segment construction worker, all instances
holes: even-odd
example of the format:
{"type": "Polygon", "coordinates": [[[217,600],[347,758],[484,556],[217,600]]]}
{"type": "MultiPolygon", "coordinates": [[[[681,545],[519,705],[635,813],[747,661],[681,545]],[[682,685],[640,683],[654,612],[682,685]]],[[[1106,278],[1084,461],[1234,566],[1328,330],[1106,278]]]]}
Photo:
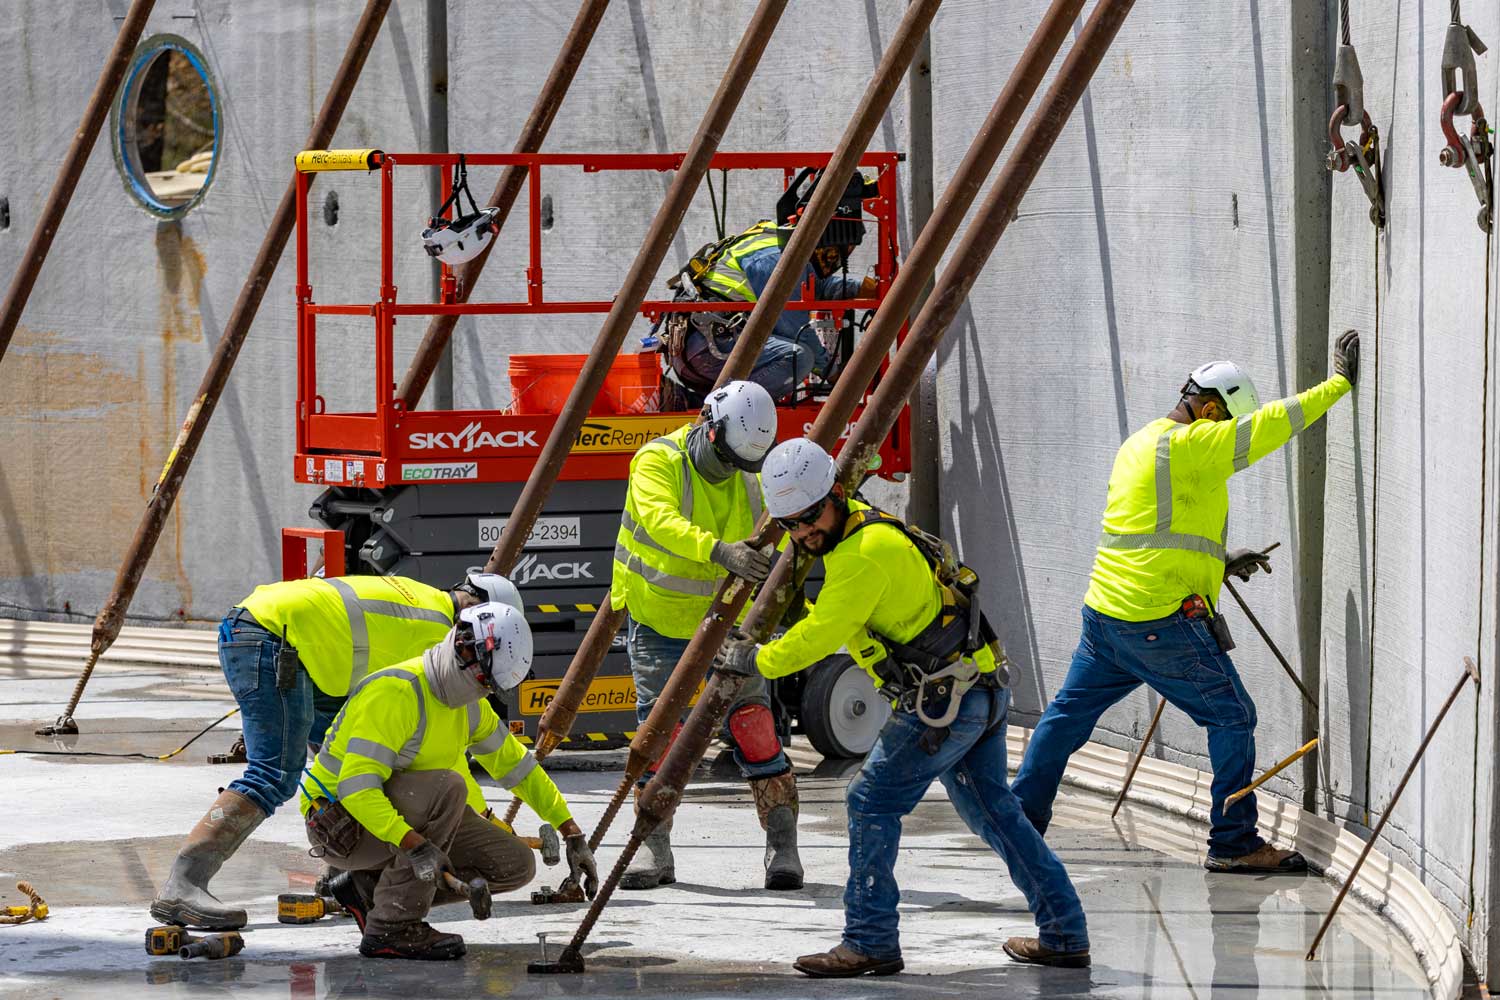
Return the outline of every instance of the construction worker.
{"type": "MultiPolygon", "coordinates": [[[[769,575],[770,557],[747,543],[764,506],[757,471],[776,437],[776,411],[769,393],[757,383],[740,381],[711,392],[703,411],[703,420],[643,446],[632,459],[626,500],[616,546],[610,599],[614,608],[628,608],[627,645],[636,692],[638,721],[645,721],[710,606],[717,587],[727,573],[757,583],[769,575]]],[[[796,840],[797,792],[791,766],[781,746],[765,687],[757,679],[730,709],[725,727],[742,774],[749,780],[766,837],[765,886],[771,889],[797,889],[804,881],[796,840]]],[[[649,889],[676,881],[668,820],[657,827],[620,881],[622,889],[649,889]]],[[[649,771],[637,787],[637,798],[649,777],[649,771]]]]}
{"type": "Polygon", "coordinates": [[[810,613],[779,638],[759,646],[747,638],[731,639],[719,656],[722,670],[776,679],[806,668],[844,647],[871,676],[895,712],[846,793],[850,868],[844,896],[845,927],[841,943],[828,951],[799,957],[793,967],[808,976],[836,978],[896,973],[904,967],[897,930],[899,891],[894,875],[903,818],[919,803],[933,780],[941,780],[962,820],[1002,858],[1039,924],[1041,938],[1010,938],[1003,947],[1014,959],[1076,968],[1090,964],[1085,915],[1065,868],[1025,818],[1006,781],[1007,675],[998,642],[976,605],[978,577],[958,561],[949,545],[845,494],[828,452],[807,439],[796,439],[777,446],[767,457],[762,477],[769,510],[803,551],[823,559],[825,583],[810,613]]]}
{"type": "MultiPolygon", "coordinates": [[[[792,231],[810,199],[818,179],[812,171],[804,171],[778,201],[777,219],[757,222],[735,238],[705,247],[668,283],[689,300],[755,302],[771,278],[792,231]]],[[[749,313],[686,312],[670,314],[665,336],[668,360],[663,410],[696,408],[715,384],[749,313]]],[[[827,225],[800,281],[814,277],[818,300],[839,300],[873,296],[877,286],[874,277],[852,278],[843,272],[855,247],[863,241],[862,199],[876,195],[875,184],[854,173],[832,219],[827,225]]],[[[786,397],[813,372],[829,376],[829,350],[814,330],[807,311],[783,310],[749,377],[778,400],[786,397]]]]}
{"type": "Polygon", "coordinates": [[[1225,809],[1224,800],[1253,780],[1256,709],[1227,653],[1233,647],[1217,607],[1226,573],[1245,579],[1259,569],[1271,570],[1267,554],[1242,548],[1225,553],[1228,508],[1227,479],[1283,446],[1351,390],[1357,376],[1359,335],[1351,330],[1339,337],[1334,350],[1335,376],[1305,392],[1261,406],[1249,376],[1233,362],[1213,362],[1192,371],[1175,408],[1126,439],[1115,458],[1090,587],[1084,599],[1082,636],[1065,681],[1038,722],[1013,786],[1034,826],[1044,834],[1067,760],[1089,737],[1100,715],[1144,682],[1206,730],[1213,777],[1206,869],[1211,871],[1256,874],[1306,872],[1306,860],[1296,851],[1275,849],[1258,834],[1256,797],[1251,793],[1225,809]]]}
{"type": "Polygon", "coordinates": [[[224,905],[208,891],[208,883],[251,832],[295,794],[310,740],[320,742],[330,720],[352,685],[368,673],[418,655],[444,638],[459,609],[490,600],[522,607],[517,588],[505,577],[474,571],[449,592],[401,577],[353,576],[291,580],[262,585],[223,618],[217,637],[221,669],[240,709],[247,764],[243,775],[224,789],[181,847],[168,877],[150,906],[152,916],[163,923],[217,930],[243,928],[247,918],[244,908],[224,905]]]}
{"type": "Polygon", "coordinates": [[[556,786],[485,701],[487,693],[512,691],[531,673],[533,638],[521,612],[509,604],[487,603],[464,609],[445,639],[422,655],[368,675],[354,688],[301,782],[300,807],[306,820],[309,843],[334,867],[351,875],[344,885],[356,891],[355,913],[362,935],[359,952],[367,957],[438,960],[458,958],[466,952],[462,936],[438,932],[424,920],[447,873],[461,880],[476,871],[496,892],[525,885],[535,870],[529,849],[513,834],[482,818],[472,807],[466,754],[470,754],[506,789],[514,792],[565,838],[568,867],[592,899],[598,887],[597,869],[586,839],[556,786]]]}

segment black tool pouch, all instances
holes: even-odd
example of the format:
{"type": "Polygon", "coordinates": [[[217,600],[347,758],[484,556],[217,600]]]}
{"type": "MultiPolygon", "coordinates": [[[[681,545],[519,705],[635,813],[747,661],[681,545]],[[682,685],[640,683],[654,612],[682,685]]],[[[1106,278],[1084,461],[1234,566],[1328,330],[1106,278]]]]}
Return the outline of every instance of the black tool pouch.
{"type": "Polygon", "coordinates": [[[276,654],[276,688],[281,691],[288,691],[296,687],[300,665],[297,650],[288,643],[284,627],[281,643],[276,654]]]}
{"type": "Polygon", "coordinates": [[[1215,639],[1221,654],[1226,654],[1236,647],[1231,635],[1226,619],[1220,614],[1216,614],[1208,620],[1210,630],[1215,639]]]}
{"type": "Polygon", "coordinates": [[[306,816],[306,825],[310,841],[314,846],[311,852],[314,857],[323,857],[326,853],[345,858],[352,854],[358,844],[361,828],[358,823],[341,803],[319,798],[314,801],[306,816]]]}

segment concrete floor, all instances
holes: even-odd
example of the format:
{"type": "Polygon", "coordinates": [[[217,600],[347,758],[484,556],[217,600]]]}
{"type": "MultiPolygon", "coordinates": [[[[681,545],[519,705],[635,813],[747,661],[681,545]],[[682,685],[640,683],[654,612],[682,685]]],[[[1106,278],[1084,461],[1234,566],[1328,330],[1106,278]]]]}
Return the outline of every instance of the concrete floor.
{"type": "MultiPolygon", "coordinates": [[[[0,756],[0,905],[19,903],[14,881],[31,880],[53,909],[46,922],[0,928],[0,996],[21,998],[150,996],[418,997],[481,994],[584,998],[628,995],[811,997],[959,996],[981,991],[1009,997],[1179,998],[1278,996],[1426,997],[1426,980],[1411,948],[1393,928],[1351,897],[1312,964],[1302,957],[1336,890],[1321,878],[1249,878],[1208,874],[1201,867],[1203,830],[1143,807],[1127,806],[1112,824],[1107,800],[1066,791],[1050,838],[1078,886],[1090,920],[1094,965],[1086,971],[1047,970],[1015,965],[999,949],[1006,936],[1033,932],[1030,916],[998,860],[964,828],[936,785],[906,824],[900,867],[905,975],[879,980],[817,982],[796,975],[789,961],[838,941],[846,865],[842,795],[851,767],[823,762],[800,742],[794,753],[802,777],[805,891],[781,894],[760,889],[760,834],[747,793],[725,760],[705,769],[679,812],[674,836],[680,883],[663,891],[618,894],[591,936],[583,977],[528,977],[524,963],[538,956],[537,932],[563,943],[576,927],[582,907],[532,907],[523,892],[497,899],[494,918],[480,925],[459,905],[436,910],[434,923],[465,935],[470,952],[463,962],[429,964],[363,960],[355,951],[359,934],[347,918],[298,927],[275,923],[275,894],[310,886],[320,867],[307,853],[298,815],[288,808],[267,822],[213,883],[220,897],[248,904],[251,920],[244,954],[221,963],[152,958],[141,947],[147,905],[183,834],[238,768],[203,764],[205,754],[226,749],[235,734],[233,719],[169,763],[23,755],[0,756]]],[[[0,671],[0,749],[168,750],[233,705],[217,676],[198,672],[154,672],[113,668],[97,672],[79,717],[85,735],[60,745],[29,733],[66,701],[74,676],[50,669],[0,671]]],[[[614,773],[587,767],[589,755],[561,755],[554,773],[586,827],[598,816],[616,780],[614,773]]],[[[600,851],[602,866],[611,865],[629,828],[620,820],[600,851]]],[[[543,868],[536,881],[557,884],[561,870],[543,868]]]]}

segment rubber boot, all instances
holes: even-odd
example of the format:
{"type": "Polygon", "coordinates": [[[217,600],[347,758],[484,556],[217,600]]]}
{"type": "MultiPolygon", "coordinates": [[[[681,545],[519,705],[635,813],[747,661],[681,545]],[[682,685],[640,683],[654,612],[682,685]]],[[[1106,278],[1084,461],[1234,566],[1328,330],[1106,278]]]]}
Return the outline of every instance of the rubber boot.
{"type": "Polygon", "coordinates": [[[174,862],[170,874],[150,906],[151,917],[163,923],[208,930],[230,930],[242,928],[248,920],[244,909],[224,905],[208,891],[208,883],[245,840],[267,817],[249,798],[226,788],[190,833],[174,862]]]}
{"type": "Polygon", "coordinates": [[[775,777],[751,780],[750,784],[762,828],[766,831],[765,874],[765,889],[784,891],[801,889],[804,884],[804,874],[797,847],[798,798],[795,777],[791,770],[775,777]]]}
{"type": "MultiPolygon", "coordinates": [[[[620,888],[630,890],[645,890],[675,883],[675,864],[670,842],[672,818],[668,817],[647,837],[619,882],[620,888]]],[[[641,789],[638,785],[635,791],[636,809],[638,814],[641,789]]]]}

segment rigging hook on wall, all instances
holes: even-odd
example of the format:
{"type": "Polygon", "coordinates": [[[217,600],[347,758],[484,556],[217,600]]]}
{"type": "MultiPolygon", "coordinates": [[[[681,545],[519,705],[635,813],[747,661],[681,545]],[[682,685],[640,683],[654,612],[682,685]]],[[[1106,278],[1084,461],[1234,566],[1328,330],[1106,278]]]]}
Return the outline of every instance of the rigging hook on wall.
{"type": "Polygon", "coordinates": [[[1347,0],[1343,5],[1343,39],[1337,50],[1333,82],[1335,110],[1329,122],[1330,151],[1327,157],[1327,166],[1330,171],[1347,172],[1352,165],[1370,203],[1369,218],[1378,230],[1385,225],[1385,203],[1380,161],[1379,134],[1364,106],[1362,76],[1356,52],[1350,40],[1347,0]],[[1344,139],[1341,129],[1345,126],[1361,128],[1357,142],[1344,139]]]}
{"type": "Polygon", "coordinates": [[[1475,55],[1485,53],[1486,47],[1471,28],[1461,22],[1457,0],[1452,5],[1453,16],[1445,37],[1442,65],[1442,78],[1444,98],[1440,114],[1440,124],[1447,143],[1438,158],[1444,167],[1465,168],[1480,205],[1476,222],[1485,233],[1491,233],[1493,222],[1493,167],[1494,145],[1479,97],[1475,55]],[[1470,116],[1471,124],[1468,136],[1459,135],[1453,120],[1455,116],[1470,116]]]}

